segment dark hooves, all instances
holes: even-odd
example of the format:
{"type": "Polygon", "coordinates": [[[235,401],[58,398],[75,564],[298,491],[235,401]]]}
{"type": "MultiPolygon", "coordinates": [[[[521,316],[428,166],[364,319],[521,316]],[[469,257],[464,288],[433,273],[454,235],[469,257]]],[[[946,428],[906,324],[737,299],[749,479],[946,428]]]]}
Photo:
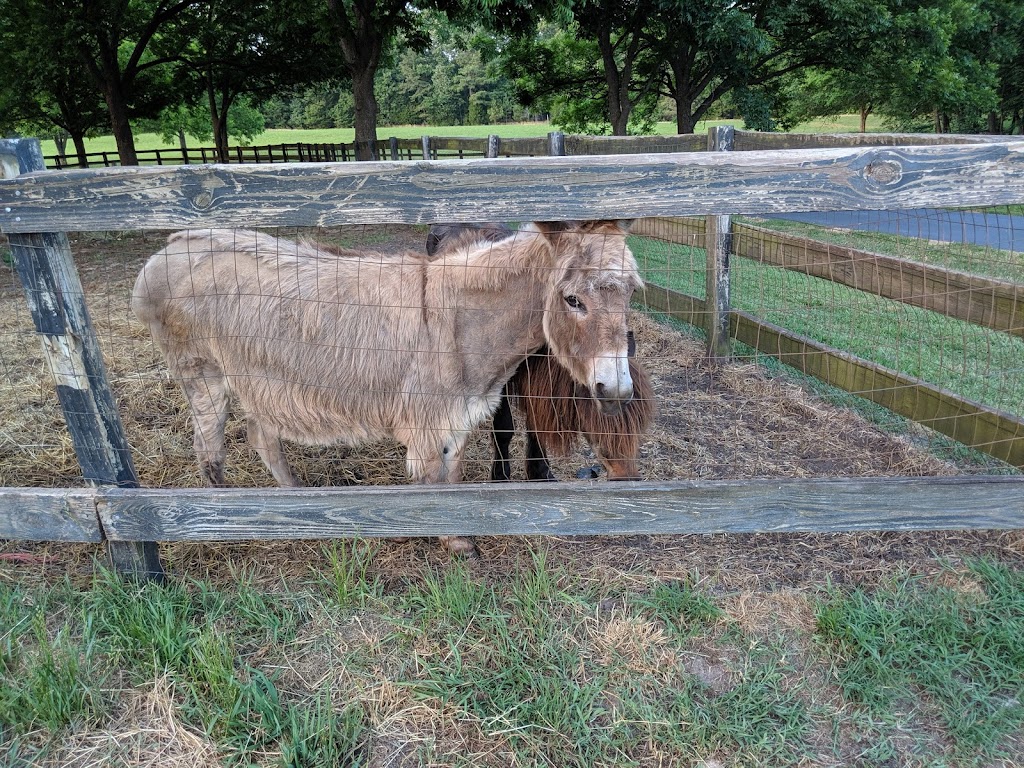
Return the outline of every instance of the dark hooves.
{"type": "Polygon", "coordinates": [[[597,479],[600,475],[601,467],[600,465],[594,465],[582,468],[576,472],[576,476],[578,479],[587,480],[597,479]]]}

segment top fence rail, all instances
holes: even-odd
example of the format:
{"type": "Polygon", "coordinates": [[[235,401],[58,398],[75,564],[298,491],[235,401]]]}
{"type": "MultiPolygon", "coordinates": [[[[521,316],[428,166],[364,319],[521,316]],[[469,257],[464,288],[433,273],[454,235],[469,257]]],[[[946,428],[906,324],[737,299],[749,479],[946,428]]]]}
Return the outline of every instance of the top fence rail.
{"type": "MultiPolygon", "coordinates": [[[[784,212],[1007,205],[1024,203],[1024,141],[937,146],[891,146],[863,148],[482,159],[445,161],[333,163],[276,165],[212,165],[39,171],[0,181],[0,229],[4,232],[51,232],[208,227],[328,226],[362,224],[643,218],[719,214],[765,215],[784,212]]],[[[0,139],[0,159],[13,164],[25,141],[0,139]]]]}

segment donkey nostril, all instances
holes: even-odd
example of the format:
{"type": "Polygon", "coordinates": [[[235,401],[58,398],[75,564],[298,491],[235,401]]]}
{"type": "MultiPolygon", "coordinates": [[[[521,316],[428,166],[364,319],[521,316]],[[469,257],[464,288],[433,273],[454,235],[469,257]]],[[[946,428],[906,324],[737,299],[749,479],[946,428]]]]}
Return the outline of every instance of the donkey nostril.
{"type": "Polygon", "coordinates": [[[598,382],[595,388],[596,395],[598,398],[602,398],[606,397],[606,387],[604,383],[598,382]]]}

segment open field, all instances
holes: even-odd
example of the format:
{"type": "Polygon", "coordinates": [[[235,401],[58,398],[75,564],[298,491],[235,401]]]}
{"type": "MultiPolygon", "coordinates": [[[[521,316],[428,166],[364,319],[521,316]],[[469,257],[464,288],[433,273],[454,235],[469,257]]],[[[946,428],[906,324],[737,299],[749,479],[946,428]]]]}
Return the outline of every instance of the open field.
{"type": "MultiPolygon", "coordinates": [[[[480,538],[478,560],[453,561],[431,540],[162,545],[170,585],[127,585],[95,569],[95,546],[0,541],[0,763],[16,766],[463,766],[680,766],[698,768],[885,766],[1010,768],[1024,762],[1024,533],[987,532],[480,538]]],[[[658,419],[642,445],[641,470],[648,479],[908,475],[946,475],[992,469],[965,456],[937,457],[933,436],[909,423],[892,432],[822,398],[785,370],[745,362],[709,367],[694,335],[637,311],[631,321],[659,398],[658,419]]],[[[199,485],[186,406],[146,332],[127,310],[128,292],[145,257],[163,245],[160,234],[75,234],[71,242],[143,484],[166,487],[199,485]]],[[[10,268],[0,262],[0,485],[81,485],[37,339],[10,268]]],[[[290,447],[289,460],[302,480],[315,486],[405,482],[401,447],[385,442],[359,449],[290,447]]],[[[381,249],[422,248],[426,228],[386,226],[318,232],[335,243],[381,249]]],[[[266,486],[271,482],[236,420],[229,423],[228,484],[266,486]]],[[[567,479],[595,463],[583,444],[552,466],[567,479]]],[[[486,434],[479,434],[468,458],[470,479],[486,477],[490,453],[486,434]]]]}
{"type": "MultiPolygon", "coordinates": [[[[546,121],[489,125],[457,126],[378,126],[378,138],[418,139],[424,135],[483,138],[494,133],[504,138],[545,136],[556,128],[546,121]]],[[[350,128],[331,129],[270,129],[253,139],[251,144],[255,146],[300,143],[351,143],[354,139],[354,131],[350,128]]],[[[797,126],[793,132],[810,133],[856,132],[859,127],[858,117],[850,115],[834,120],[820,120],[797,126]]],[[[177,142],[165,143],[154,133],[137,133],[135,137],[136,150],[176,148],[177,142]]],[[[86,139],[86,147],[89,152],[117,152],[112,135],[86,139]]],[[[706,134],[708,128],[717,125],[731,125],[742,129],[743,120],[700,121],[695,132],[706,134]]],[[[671,135],[676,133],[675,123],[661,122],[656,125],[655,134],[671,135]]],[[[43,155],[51,155],[57,152],[51,140],[42,140],[43,155]]],[[[212,142],[202,143],[190,138],[189,146],[212,146],[212,142]]],[[[882,131],[881,124],[871,124],[869,130],[882,131]]]]}

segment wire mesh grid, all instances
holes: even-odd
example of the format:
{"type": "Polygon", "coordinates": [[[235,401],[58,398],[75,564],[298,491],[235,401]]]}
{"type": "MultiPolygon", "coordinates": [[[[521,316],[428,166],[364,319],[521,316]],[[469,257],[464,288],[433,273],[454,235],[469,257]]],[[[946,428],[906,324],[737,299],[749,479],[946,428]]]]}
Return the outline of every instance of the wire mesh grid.
{"type": "MultiPolygon", "coordinates": [[[[566,456],[549,456],[552,475],[559,479],[607,477],[609,451],[636,452],[636,474],[646,479],[923,475],[1012,471],[1007,465],[961,447],[949,439],[777,364],[762,352],[737,344],[735,361],[722,365],[708,362],[699,330],[643,303],[660,286],[703,300],[706,262],[702,220],[637,222],[628,242],[647,287],[637,291],[626,321],[637,349],[632,372],[640,365],[649,384],[655,412],[634,446],[627,441],[609,447],[600,432],[615,430],[604,423],[592,435],[571,440],[566,456]]],[[[731,265],[733,307],[759,318],[1022,418],[1021,371],[1024,358],[1019,326],[1000,331],[783,267],[776,235],[808,238],[917,264],[937,265],[999,280],[1024,282],[1018,251],[904,235],[874,236],[822,224],[736,219],[731,265]]],[[[119,232],[71,235],[71,244],[120,414],[143,486],[182,487],[205,484],[193,444],[194,424],[181,384],[170,374],[166,356],[131,308],[131,290],[146,260],[166,245],[166,233],[119,232]]],[[[14,271],[6,263],[0,270],[0,419],[0,485],[63,486],[83,484],[42,351],[14,271]]],[[[284,443],[286,463],[298,484],[315,486],[408,483],[406,447],[396,439],[375,439],[357,445],[284,443]]],[[[428,228],[390,225],[266,232],[289,241],[307,239],[321,260],[348,258],[347,248],[363,253],[406,254],[406,262],[427,258],[428,228]]],[[[236,398],[225,428],[224,482],[230,486],[272,486],[276,481],[253,447],[251,429],[236,398]]],[[[495,475],[491,420],[482,417],[466,442],[463,479],[482,482],[495,475]]],[[[525,393],[513,410],[516,435],[511,445],[511,479],[528,477],[525,393]]],[[[309,295],[319,324],[332,304],[309,295]]],[[[296,396],[296,386],[281,381],[283,396],[296,396]]],[[[332,352],[311,347],[307,353],[321,359],[332,352]]],[[[368,316],[364,309],[349,321],[362,323],[368,316]]],[[[246,343],[260,347],[265,340],[249,338],[246,343]]],[[[988,230],[1004,226],[993,217],[988,230]]],[[[235,371],[254,379],[258,371],[235,371]]],[[[578,384],[574,396],[589,397],[578,384]]]]}

